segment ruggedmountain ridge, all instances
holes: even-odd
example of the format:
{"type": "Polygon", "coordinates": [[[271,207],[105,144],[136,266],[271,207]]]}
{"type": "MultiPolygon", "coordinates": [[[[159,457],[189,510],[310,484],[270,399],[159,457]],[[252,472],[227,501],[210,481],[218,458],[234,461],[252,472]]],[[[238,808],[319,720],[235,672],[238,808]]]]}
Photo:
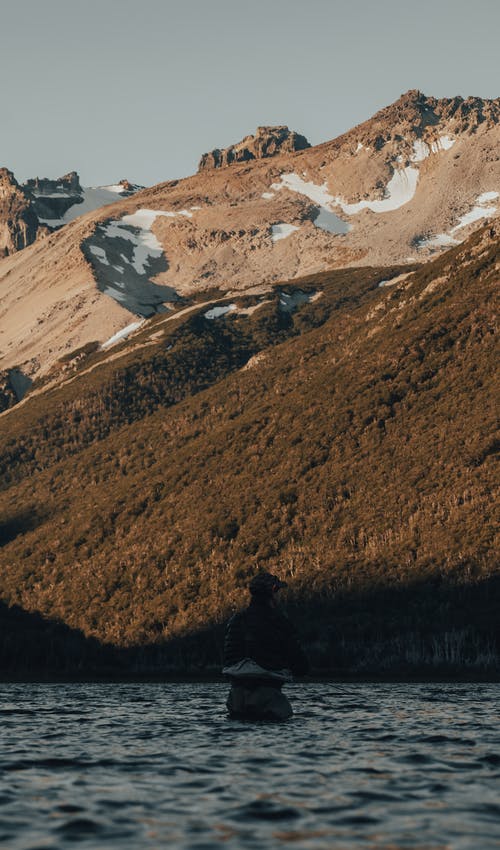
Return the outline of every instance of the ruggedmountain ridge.
{"type": "Polygon", "coordinates": [[[56,195],[54,202],[66,204],[62,195],[71,193],[62,183],[40,197],[40,184],[28,186],[35,200],[27,207],[14,186],[20,206],[17,245],[26,247],[0,261],[0,368],[5,382],[15,383],[18,398],[32,381],[47,375],[61,359],[88,345],[102,345],[138,323],[212,291],[245,293],[328,269],[372,265],[415,265],[461,243],[478,225],[496,215],[500,192],[499,99],[459,98],[435,99],[412,90],[367,121],[331,142],[298,150],[283,150],[275,140],[283,137],[285,145],[299,146],[296,136],[285,128],[260,128],[258,135],[236,147],[245,159],[222,168],[203,169],[200,173],[138,191],[128,183],[104,188],[115,203],[86,212],[85,203],[75,204],[55,222],[58,229],[50,233],[50,219],[46,219],[44,237],[29,245],[31,231],[26,218],[34,203],[47,204],[47,195],[56,195]],[[260,137],[260,150],[274,155],[246,160],[247,153],[260,137]]]}

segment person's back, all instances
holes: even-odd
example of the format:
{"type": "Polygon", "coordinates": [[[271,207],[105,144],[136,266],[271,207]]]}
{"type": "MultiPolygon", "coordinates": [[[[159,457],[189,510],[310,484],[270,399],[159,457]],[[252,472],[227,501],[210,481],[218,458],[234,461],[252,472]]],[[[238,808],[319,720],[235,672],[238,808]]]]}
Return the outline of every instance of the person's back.
{"type": "Polygon", "coordinates": [[[227,704],[230,715],[236,717],[272,719],[285,719],[293,714],[290,704],[281,691],[281,686],[293,676],[307,672],[308,663],[298,641],[292,623],[278,610],[276,598],[278,590],[286,585],[276,577],[268,573],[261,573],[249,584],[252,597],[249,607],[244,611],[234,615],[227,625],[224,652],[224,673],[230,678],[232,685],[227,704]]]}

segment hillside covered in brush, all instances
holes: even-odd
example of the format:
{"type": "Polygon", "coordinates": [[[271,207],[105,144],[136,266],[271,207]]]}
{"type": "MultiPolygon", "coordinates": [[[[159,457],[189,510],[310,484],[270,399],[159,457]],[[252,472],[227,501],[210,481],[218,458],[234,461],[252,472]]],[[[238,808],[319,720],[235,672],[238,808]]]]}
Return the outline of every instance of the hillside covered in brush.
{"type": "Polygon", "coordinates": [[[288,602],[317,668],[380,669],[400,665],[450,664],[487,666],[498,662],[498,550],[494,512],[495,486],[495,302],[499,271],[499,228],[490,226],[420,269],[342,269],[277,286],[267,295],[219,301],[171,317],[157,316],[113,352],[88,351],[57,385],[43,385],[20,405],[2,415],[0,595],[4,602],[58,621],[107,647],[131,647],[163,668],[187,669],[218,664],[220,626],[232,611],[245,603],[248,578],[260,567],[277,572],[289,581],[288,602]],[[189,653],[178,650],[182,639],[189,641],[189,653]]]}

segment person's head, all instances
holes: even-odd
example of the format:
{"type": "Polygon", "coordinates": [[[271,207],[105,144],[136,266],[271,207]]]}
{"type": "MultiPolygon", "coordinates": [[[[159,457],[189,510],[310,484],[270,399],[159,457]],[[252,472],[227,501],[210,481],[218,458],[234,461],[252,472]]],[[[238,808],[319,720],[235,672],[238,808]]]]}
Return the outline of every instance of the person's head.
{"type": "Polygon", "coordinates": [[[249,589],[253,600],[265,604],[273,605],[277,604],[277,596],[280,589],[287,586],[287,583],[280,580],[277,576],[265,571],[262,571],[252,578],[249,585],[249,589]]]}

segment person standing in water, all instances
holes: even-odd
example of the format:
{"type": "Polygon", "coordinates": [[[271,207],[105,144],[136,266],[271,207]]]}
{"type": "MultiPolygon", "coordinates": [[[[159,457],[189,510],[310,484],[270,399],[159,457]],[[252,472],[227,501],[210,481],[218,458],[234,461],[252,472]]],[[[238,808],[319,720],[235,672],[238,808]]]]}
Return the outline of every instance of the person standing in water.
{"type": "Polygon", "coordinates": [[[294,627],[285,615],[279,610],[277,598],[280,589],[287,585],[276,576],[267,572],[261,572],[250,581],[251,602],[247,609],[234,615],[226,626],[223,673],[231,680],[231,688],[227,701],[227,707],[231,718],[284,720],[292,716],[292,706],[281,690],[284,683],[291,680],[293,675],[300,675],[307,672],[309,664],[296,636],[294,627]]]}

